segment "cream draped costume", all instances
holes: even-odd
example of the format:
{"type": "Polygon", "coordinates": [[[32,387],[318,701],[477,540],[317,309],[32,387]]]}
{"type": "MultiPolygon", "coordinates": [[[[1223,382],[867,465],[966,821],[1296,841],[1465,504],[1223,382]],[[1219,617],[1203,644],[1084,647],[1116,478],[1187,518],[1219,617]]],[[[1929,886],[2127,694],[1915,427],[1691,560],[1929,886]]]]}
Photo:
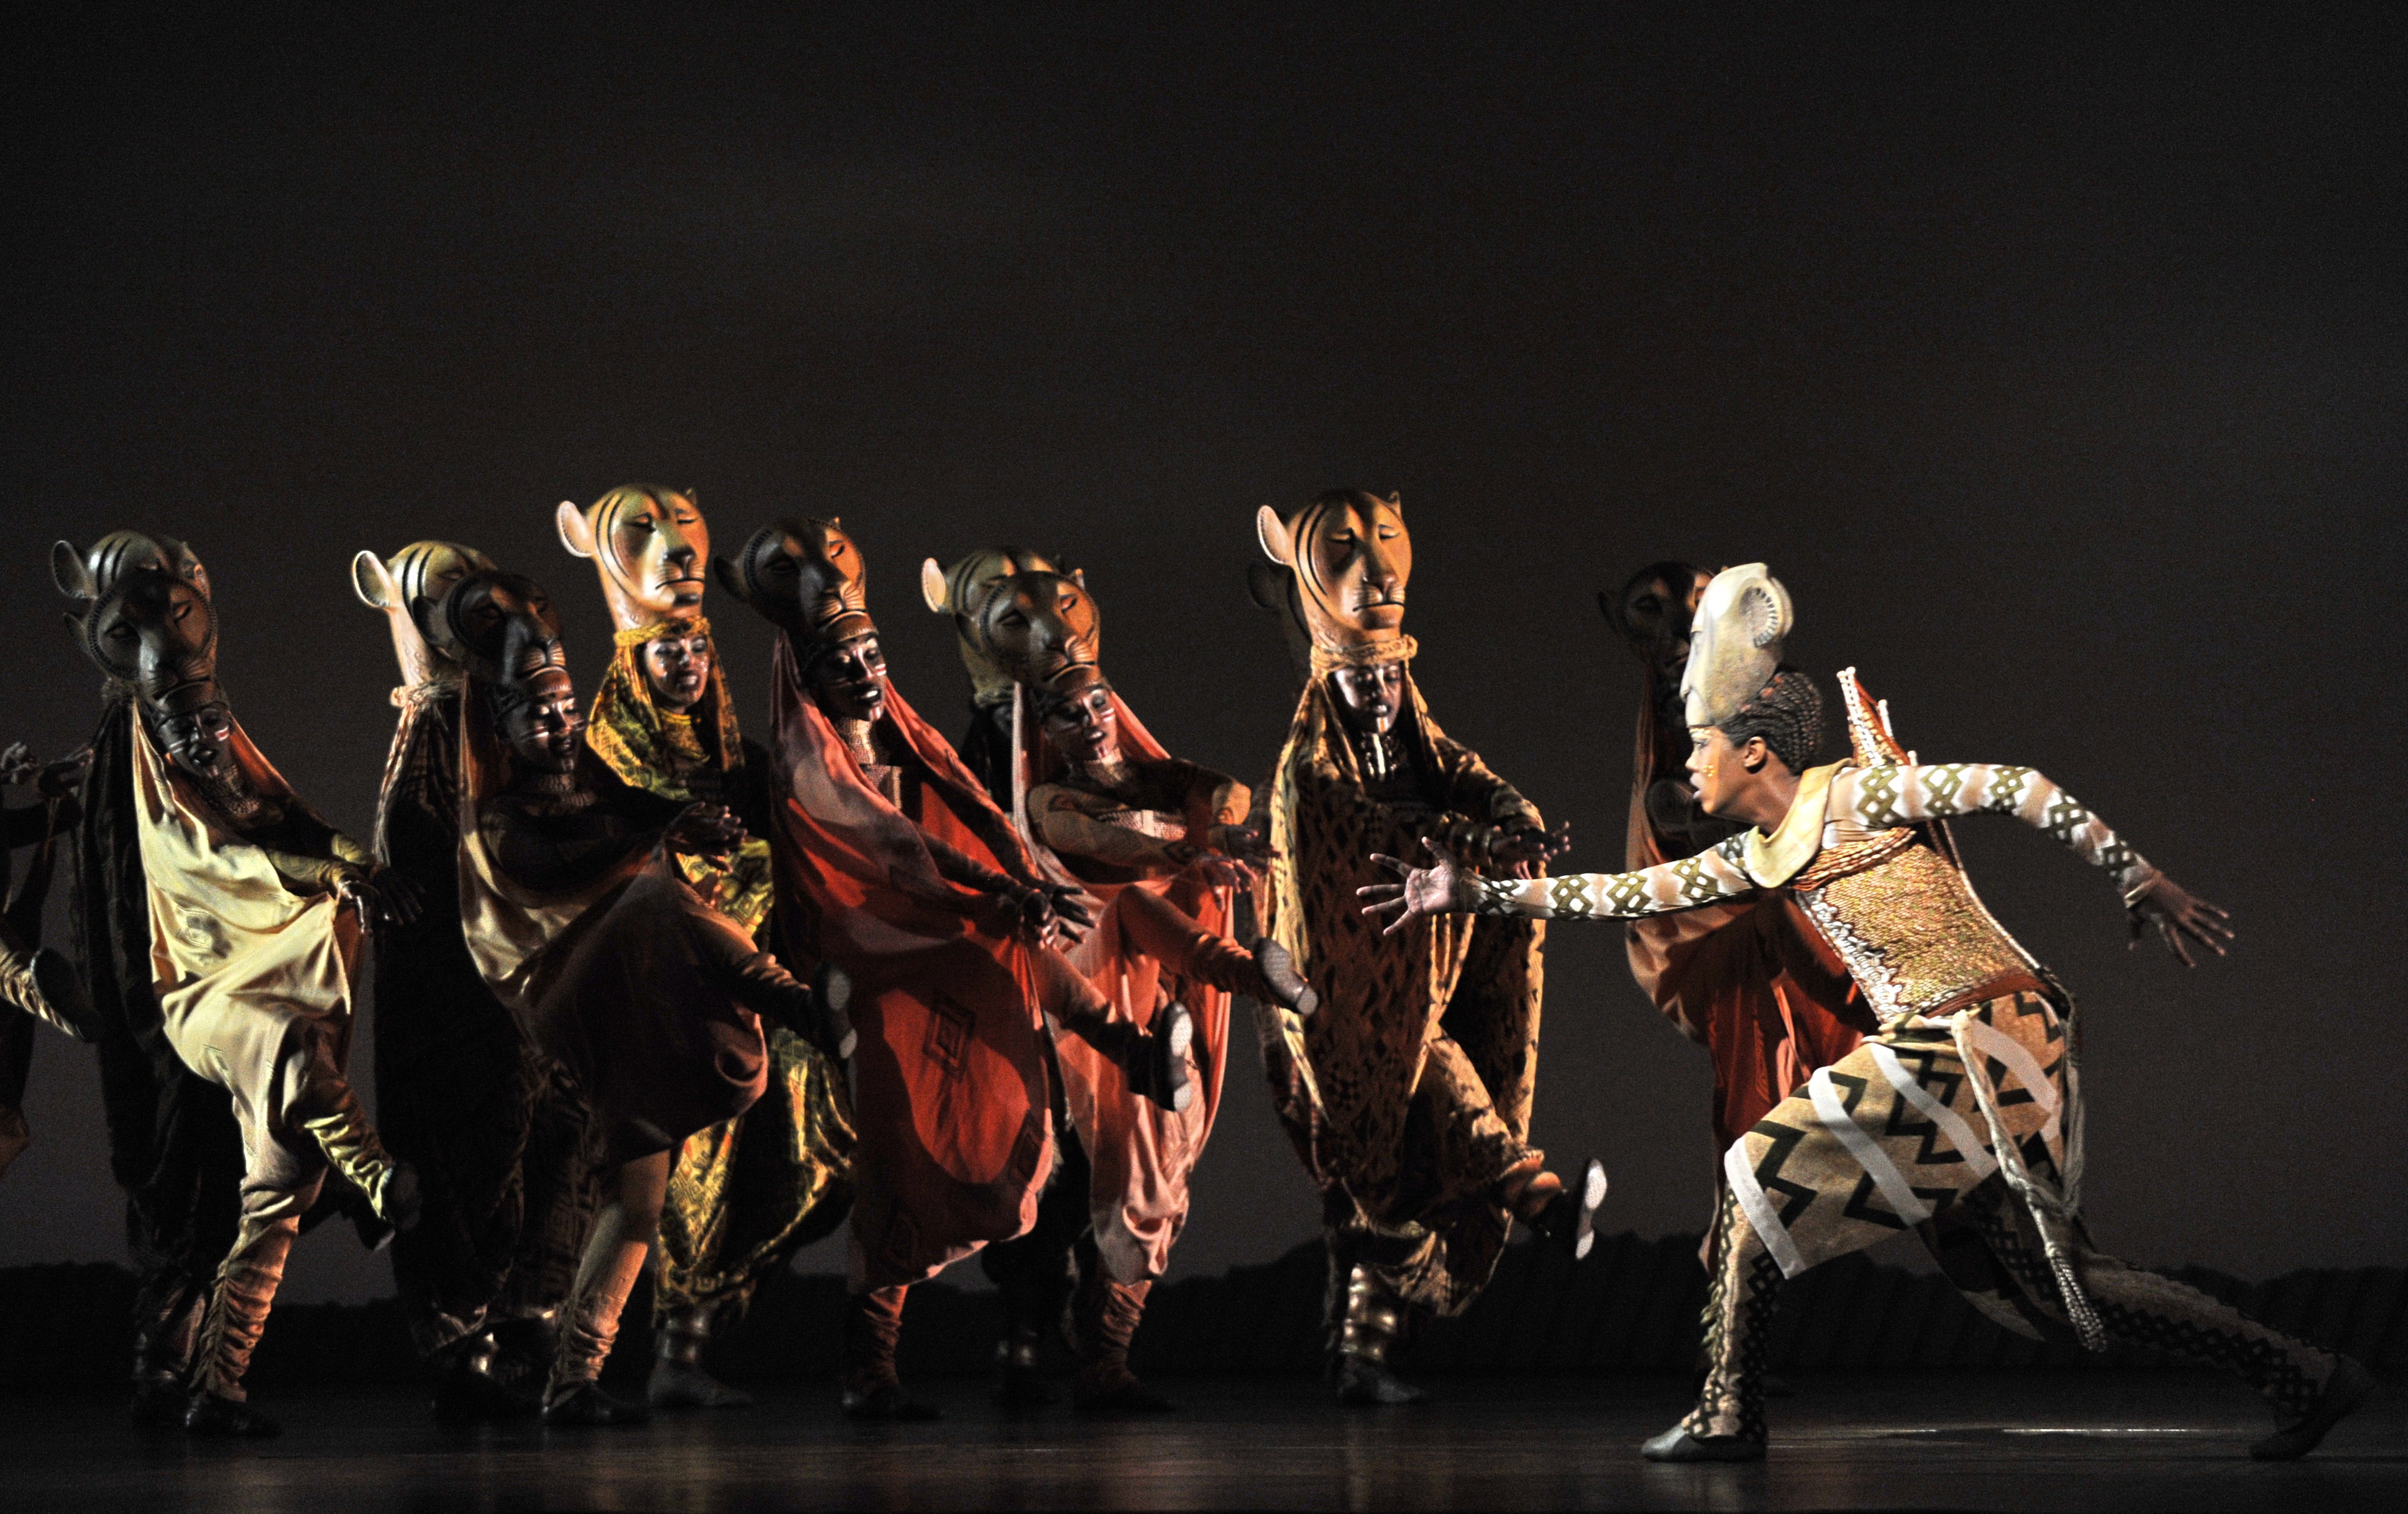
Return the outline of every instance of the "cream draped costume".
{"type": "MultiPolygon", "coordinates": [[[[269,1310],[291,1246],[331,1163],[380,1205],[395,1172],[342,1075],[351,1028],[351,994],[362,943],[358,914],[333,891],[342,873],[366,869],[366,853],[337,833],[331,858],[295,856],[249,841],[192,789],[137,721],[133,785],[151,931],[151,970],[166,1038],[184,1065],[228,1093],[240,1130],[245,1159],[239,1229],[202,1324],[191,1372],[193,1389],[240,1402],[243,1376],[269,1310]]],[[[236,727],[234,750],[254,797],[289,813],[302,809],[290,787],[236,727]]]]}

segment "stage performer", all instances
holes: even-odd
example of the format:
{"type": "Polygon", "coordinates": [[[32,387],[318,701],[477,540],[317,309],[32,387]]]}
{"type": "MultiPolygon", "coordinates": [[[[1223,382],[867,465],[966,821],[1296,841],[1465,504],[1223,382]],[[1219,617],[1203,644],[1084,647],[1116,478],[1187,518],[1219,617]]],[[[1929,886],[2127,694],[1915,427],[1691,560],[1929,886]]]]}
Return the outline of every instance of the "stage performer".
{"type": "MultiPolygon", "coordinates": [[[[1783,1279],[1940,1216],[1956,1218],[1936,1258],[1985,1312],[2023,1333],[2168,1350],[2241,1376],[2270,1402],[2280,1428],[2252,1449],[2260,1460],[2300,1457],[2367,1395],[2372,1381],[2358,1364],[2270,1330],[2191,1288],[2095,1251],[2079,1213],[2083,1125],[2072,1001],[1979,903],[1941,821],[1981,812],[2010,815],[2047,832],[2113,879],[2136,937],[2153,930],[2186,965],[2194,944],[2225,952],[2226,912],[2188,895],[2054,782],[2028,768],[1986,764],[1807,764],[1819,740],[1823,700],[1806,674],[1777,660],[1789,598],[1759,563],[1719,573],[1700,602],[1684,688],[1698,799],[1708,813],[1748,823],[1750,829],[1690,858],[1624,873],[1537,879],[1484,878],[1441,855],[1426,870],[1381,857],[1404,881],[1364,887],[1365,914],[1391,918],[1390,930],[1458,913],[1480,918],[1635,918],[1785,891],[1848,968],[1880,1019],[1880,1031],[1784,1100],[1730,1146],[1705,1320],[1709,1370],[1693,1413],[1643,1448],[1652,1461],[1756,1461],[1764,1455],[1763,1358],[1771,1310],[1783,1279]]],[[[1850,670],[1841,676],[1854,725],[1879,726],[1850,670]]]]}
{"type": "MultiPolygon", "coordinates": [[[[616,630],[614,657],[595,695],[585,728],[586,744],[622,782],[672,801],[724,804],[749,834],[728,858],[681,857],[687,877],[724,914],[761,939],[773,897],[766,784],[767,753],[741,736],[703,603],[710,555],[709,528],[690,491],[626,484],[583,510],[564,501],[556,519],[566,550],[595,562],[616,630]]],[[[687,1136],[672,1163],[654,1266],[657,1357],[646,1391],[652,1406],[740,1407],[752,1398],[708,1375],[701,1359],[711,1337],[739,1320],[760,1279],[840,1223],[851,1202],[852,1122],[842,1070],[783,1026],[765,1026],[772,1063],[764,1094],[743,1115],[687,1136]]]]}
{"type": "Polygon", "coordinates": [[[1330,1265],[1328,1313],[1332,1377],[1342,1403],[1408,1403],[1423,1396],[1388,1364],[1413,1309],[1450,1317],[1467,1308],[1489,1279],[1515,1218],[1583,1251],[1605,1174],[1592,1161],[1576,1191],[1566,1188],[1526,1141],[1540,1031],[1541,928],[1527,921],[1417,921],[1399,952],[1361,917],[1353,897],[1368,852],[1427,834],[1469,863],[1536,877],[1569,844],[1564,830],[1547,831],[1537,808],[1434,724],[1409,672],[1416,643],[1400,630],[1412,553],[1398,498],[1342,489],[1325,493],[1285,520],[1266,505],[1256,521],[1265,553],[1290,571],[1312,645],[1312,669],[1273,778],[1268,931],[1296,960],[1322,1005],[1313,1018],[1266,1011],[1262,1046],[1283,1121],[1323,1196],[1330,1265]]]}
{"type": "Polygon", "coordinates": [[[99,1028],[91,1022],[89,1002],[71,962],[57,950],[39,945],[41,913],[49,892],[58,840],[74,827],[79,812],[78,790],[92,756],[89,747],[55,763],[41,763],[22,741],[0,752],[0,785],[34,786],[42,802],[0,810],[0,891],[6,894],[6,910],[0,910],[0,1175],[32,1141],[22,1109],[37,1018],[84,1040],[97,1039],[99,1028]],[[35,849],[32,862],[22,881],[14,880],[14,852],[26,846],[35,849]]]}
{"type": "Polygon", "coordinates": [[[433,1413],[444,1423],[509,1418],[534,1411],[555,1353],[556,1309],[568,1291],[596,1203],[585,1147],[586,1116],[561,1066],[537,1049],[484,982],[467,950],[459,906],[457,788],[463,670],[428,642],[431,611],[465,575],[494,566],[481,552],[451,542],[418,541],[383,559],[364,551],[351,563],[354,592],[387,617],[402,681],[391,696],[400,713],[380,794],[374,831],[377,858],[410,880],[425,902],[418,920],[388,932],[377,956],[374,1034],[379,1127],[392,1150],[420,1170],[425,1203],[421,1223],[392,1243],[394,1278],[413,1343],[432,1377],[433,1413]]]}
{"type": "Polygon", "coordinates": [[[987,1244],[1028,1230],[1054,1159],[1052,1076],[1038,1026],[1040,1015],[1095,1045],[1145,1098],[1182,1112],[1197,1095],[1191,1073],[1192,1016],[1176,1004],[1147,1030],[1111,1017],[1110,1005],[1047,941],[1093,923],[1069,887],[1042,880],[1009,822],[946,742],[892,688],[867,598],[861,553],[837,520],[794,519],[767,526],[717,569],[722,584],[779,627],[773,686],[774,808],[781,941],[791,960],[829,959],[852,975],[862,1035],[853,1068],[858,1144],[841,1404],[856,1419],[929,1419],[937,1412],[907,1393],[896,1375],[895,1353],[907,1289],[987,1244]]]}
{"type": "Polygon", "coordinates": [[[996,586],[1020,571],[1063,571],[1054,559],[1025,548],[1010,546],[975,551],[945,569],[932,557],[923,562],[921,584],[924,598],[931,612],[949,615],[955,627],[959,654],[972,684],[970,722],[956,750],[965,767],[978,778],[999,807],[1010,811],[1013,735],[1011,722],[1016,685],[981,648],[976,626],[978,613],[996,586]]]}
{"type": "Polygon", "coordinates": [[[1318,1002],[1274,941],[1246,948],[1227,936],[1234,890],[1251,886],[1268,851],[1263,836],[1244,824],[1250,791],[1232,778],[1168,757],[1099,670],[1100,614],[1082,575],[1028,570],[994,584],[971,623],[977,644],[963,650],[1008,674],[1015,696],[1003,707],[1012,737],[1005,786],[1008,810],[1041,873],[1098,901],[1096,925],[1067,956],[1123,1019],[1144,1026],[1175,1000],[1195,1016],[1197,1100],[1171,1113],[1131,1090],[1120,1070],[1074,1039],[1053,1040],[1064,1100],[1056,1116],[1057,1164],[1030,1233],[989,1247],[980,1259],[1005,1298],[1002,1398],[1016,1403],[1051,1397],[1035,1369],[1041,1333],[1063,1315],[1064,1287],[1071,1285],[1078,1407],[1127,1413],[1170,1407],[1129,1372],[1126,1354],[1153,1281],[1161,1276],[1189,1208],[1188,1177],[1209,1137],[1224,1078],[1231,992],[1310,1016],[1318,1002]]]}
{"type": "Polygon", "coordinates": [[[625,1302],[653,1242],[675,1149],[695,1132],[740,1115],[760,1094],[769,1072],[764,1018],[846,1051],[840,1003],[802,986],[690,883],[679,858],[698,853],[724,866],[744,834],[724,805],[679,802],[622,783],[590,755],[555,613],[540,586],[520,575],[488,570],[465,576],[433,612],[434,642],[468,671],[460,745],[460,893],[466,943],[482,976],[539,1048],[561,1063],[591,1110],[603,1199],[565,1308],[542,1411],[548,1424],[642,1423],[649,1409],[604,1394],[597,1383],[625,1302]]]}
{"type": "Polygon", "coordinates": [[[216,679],[216,627],[206,570],[183,542],[119,531],[104,537],[85,555],[60,541],[51,561],[78,642],[108,677],[109,711],[97,735],[79,847],[79,932],[93,979],[115,1168],[135,1204],[130,1231],[145,1274],[137,1349],[137,1413],[159,1419],[180,1390],[185,1429],[202,1435],[272,1435],[277,1422],[248,1404],[242,1382],[294,1240],[331,1168],[366,1198],[378,1222],[407,1230],[419,1210],[415,1172],[388,1156],[344,1074],[363,915],[412,918],[416,896],[301,800],[245,735],[216,679]],[[237,1220],[195,1324],[197,1204],[223,1204],[237,1220]],[[241,1161],[236,1193],[215,1176],[229,1155],[241,1161]],[[233,1153],[222,1146],[226,1122],[239,1129],[233,1153]]]}
{"type": "MultiPolygon", "coordinates": [[[[1677,1030],[1707,1049],[1714,1073],[1712,1117],[1717,1149],[1724,1149],[1821,1067],[1840,1060],[1877,1027],[1859,991],[1788,897],[1777,895],[1632,921],[1627,931],[1627,951],[1635,980],[1677,1030]]],[[[1615,596],[1598,595],[1600,610],[1643,665],[1645,685],[1638,719],[1625,867],[1635,870],[1687,857],[1742,830],[1743,825],[1704,814],[1683,778],[1690,745],[1681,690],[1695,609],[1712,575],[1686,563],[1665,561],[1642,568],[1615,596]]]]}

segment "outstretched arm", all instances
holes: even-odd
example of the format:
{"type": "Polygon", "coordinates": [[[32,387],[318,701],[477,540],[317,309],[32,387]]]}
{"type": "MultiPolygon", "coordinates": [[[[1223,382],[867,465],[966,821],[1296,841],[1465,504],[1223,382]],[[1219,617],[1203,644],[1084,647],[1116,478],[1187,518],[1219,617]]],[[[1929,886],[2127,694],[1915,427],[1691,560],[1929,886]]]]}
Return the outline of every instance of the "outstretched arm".
{"type": "Polygon", "coordinates": [[[1389,921],[1384,931],[1391,934],[1420,916],[1445,912],[1541,918],[1633,918],[1690,909],[1749,894],[1756,887],[1741,868],[1734,841],[1687,858],[1628,872],[1560,875],[1553,878],[1483,878],[1461,868],[1426,837],[1423,846],[1433,865],[1417,870],[1399,858],[1375,855],[1372,860],[1398,876],[1401,882],[1359,887],[1365,915],[1389,921]]]}
{"type": "Polygon", "coordinates": [[[2154,928],[2178,959],[2193,964],[2186,941],[2203,944],[2222,956],[2231,936],[2227,911],[2189,895],[2144,859],[2100,818],[2052,780],[2033,769],[2007,765],[1954,763],[1886,765],[1844,771],[1833,783],[1832,810],[1870,830],[1985,812],[2011,815],[2052,836],[2113,878],[2130,915],[2134,940],[2154,928]]]}

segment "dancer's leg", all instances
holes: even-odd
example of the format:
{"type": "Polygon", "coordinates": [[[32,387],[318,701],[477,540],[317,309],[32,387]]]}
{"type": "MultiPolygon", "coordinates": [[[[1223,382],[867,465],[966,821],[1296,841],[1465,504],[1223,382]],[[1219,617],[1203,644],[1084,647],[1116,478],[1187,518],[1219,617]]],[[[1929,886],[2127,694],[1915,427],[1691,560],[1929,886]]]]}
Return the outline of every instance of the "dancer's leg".
{"type": "Polygon", "coordinates": [[[645,1406],[613,1398],[601,1391],[597,1380],[615,1339],[625,1303],[643,1266],[656,1231],[672,1153],[664,1150],[623,1164],[608,1180],[608,1194],[594,1223],[561,1323],[559,1343],[546,1391],[543,1414],[547,1423],[603,1425],[642,1423],[650,1417],[645,1406]]]}

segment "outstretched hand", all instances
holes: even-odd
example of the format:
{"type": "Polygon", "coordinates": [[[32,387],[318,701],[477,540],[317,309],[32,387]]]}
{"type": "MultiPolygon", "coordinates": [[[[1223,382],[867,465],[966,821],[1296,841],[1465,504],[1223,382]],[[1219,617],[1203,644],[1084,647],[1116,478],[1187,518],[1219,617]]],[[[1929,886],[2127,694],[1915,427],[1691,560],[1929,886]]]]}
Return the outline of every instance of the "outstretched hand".
{"type": "Polygon", "coordinates": [[[1371,854],[1370,860],[1399,877],[1402,882],[1369,885],[1357,889],[1358,898],[1364,901],[1361,913],[1376,921],[1387,920],[1382,934],[1393,935],[1416,920],[1435,915],[1469,910],[1469,878],[1453,859],[1425,835],[1420,844],[1433,860],[1433,866],[1417,870],[1402,859],[1382,854],[1371,854]]]}
{"type": "Polygon", "coordinates": [[[2235,938],[2227,910],[2189,894],[2161,873],[2144,893],[2131,903],[2128,911],[2131,934],[2130,945],[2135,948],[2147,931],[2154,929],[2174,957],[2190,968],[2197,964],[2188,948],[2189,942],[2203,945],[2220,957],[2228,954],[2227,944],[2235,938]]]}
{"type": "Polygon", "coordinates": [[[0,784],[35,786],[45,799],[61,799],[72,791],[93,761],[94,752],[89,745],[61,759],[45,764],[38,760],[25,743],[18,741],[0,752],[0,784]]]}
{"type": "Polygon", "coordinates": [[[1048,911],[1048,934],[1074,945],[1082,941],[1095,923],[1095,917],[1087,903],[1086,897],[1072,886],[1055,884],[1039,886],[1039,891],[1046,902],[1048,911]]]}
{"type": "Polygon", "coordinates": [[[1548,830],[1530,826],[1512,832],[1490,844],[1488,856],[1493,863],[1507,875],[1521,879],[1535,876],[1538,869],[1570,850],[1570,827],[1567,821],[1548,830]]]}

